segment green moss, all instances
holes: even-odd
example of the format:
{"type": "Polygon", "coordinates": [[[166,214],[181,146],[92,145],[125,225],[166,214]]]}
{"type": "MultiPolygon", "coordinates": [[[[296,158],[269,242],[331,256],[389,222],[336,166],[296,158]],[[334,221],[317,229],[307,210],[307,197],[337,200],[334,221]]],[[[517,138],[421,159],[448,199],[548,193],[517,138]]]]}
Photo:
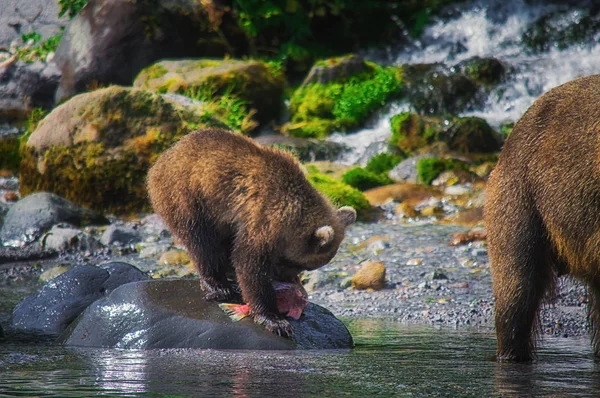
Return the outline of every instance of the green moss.
{"type": "Polygon", "coordinates": [[[316,172],[314,168],[309,168],[308,178],[315,188],[330,199],[336,206],[351,206],[360,213],[362,211],[370,209],[371,207],[368,201],[362,192],[342,182],[336,180],[329,176],[316,172]]]}
{"type": "Polygon", "coordinates": [[[426,185],[430,185],[433,180],[443,172],[449,170],[468,170],[469,166],[465,163],[454,159],[430,158],[422,158],[417,163],[417,169],[418,181],[426,185]]]}
{"type": "Polygon", "coordinates": [[[377,174],[360,167],[355,167],[355,168],[348,170],[342,177],[343,182],[353,187],[363,191],[380,186],[391,184],[393,181],[385,174],[377,174]]]}
{"type": "Polygon", "coordinates": [[[406,153],[410,153],[417,149],[424,147],[438,140],[441,129],[440,125],[426,119],[414,113],[408,112],[403,112],[392,117],[391,122],[392,134],[389,143],[406,153]]]}
{"type": "MultiPolygon", "coordinates": [[[[226,94],[206,101],[202,108],[203,116],[207,122],[211,119],[219,121],[227,128],[245,135],[249,134],[258,126],[258,122],[254,119],[255,111],[248,108],[248,102],[229,94],[226,94]]],[[[197,99],[202,99],[201,95],[200,98],[191,97],[197,99]]]]}
{"type": "Polygon", "coordinates": [[[141,73],[143,73],[147,74],[148,78],[152,79],[156,79],[161,77],[168,73],[168,70],[163,66],[159,64],[154,64],[152,65],[147,67],[142,70],[141,73]]]}
{"type": "Polygon", "coordinates": [[[10,136],[12,137],[0,138],[0,169],[5,169],[13,171],[17,171],[19,167],[20,161],[20,152],[19,154],[20,141],[18,137],[14,137],[10,136]]]}
{"type": "Polygon", "coordinates": [[[385,153],[381,153],[376,155],[369,160],[365,168],[369,171],[377,174],[386,173],[393,169],[397,165],[406,157],[398,155],[385,153]]]}
{"type": "Polygon", "coordinates": [[[291,136],[321,138],[325,137],[335,130],[345,131],[359,126],[376,110],[384,105],[390,98],[399,93],[402,83],[402,74],[400,69],[396,67],[381,67],[375,64],[369,63],[371,70],[355,75],[344,81],[338,81],[326,84],[314,83],[297,89],[291,97],[290,110],[292,115],[291,122],[286,128],[287,133],[291,136]]]}

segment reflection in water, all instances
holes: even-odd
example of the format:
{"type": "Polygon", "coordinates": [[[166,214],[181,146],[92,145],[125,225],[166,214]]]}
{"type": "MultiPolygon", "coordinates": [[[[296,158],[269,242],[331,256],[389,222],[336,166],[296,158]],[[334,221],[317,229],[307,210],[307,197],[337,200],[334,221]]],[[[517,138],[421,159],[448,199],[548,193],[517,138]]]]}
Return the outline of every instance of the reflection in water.
{"type": "Polygon", "coordinates": [[[496,363],[492,359],[495,349],[494,333],[407,325],[380,319],[352,319],[346,321],[355,338],[357,346],[352,350],[287,352],[198,350],[194,349],[150,350],[80,349],[60,347],[0,345],[0,394],[11,396],[53,395],[58,396],[85,396],[101,394],[124,396],[210,396],[239,397],[278,396],[294,397],[361,396],[377,395],[402,397],[427,396],[494,397],[517,396],[596,396],[600,388],[600,372],[590,355],[591,349],[588,339],[546,338],[539,352],[539,360],[531,364],[496,363]]]}
{"type": "Polygon", "coordinates": [[[127,394],[134,394],[147,392],[146,385],[148,378],[146,372],[149,357],[146,352],[142,350],[122,351],[117,351],[118,357],[110,350],[88,350],[86,351],[94,357],[93,363],[97,369],[96,383],[101,391],[112,391],[127,394]]]}

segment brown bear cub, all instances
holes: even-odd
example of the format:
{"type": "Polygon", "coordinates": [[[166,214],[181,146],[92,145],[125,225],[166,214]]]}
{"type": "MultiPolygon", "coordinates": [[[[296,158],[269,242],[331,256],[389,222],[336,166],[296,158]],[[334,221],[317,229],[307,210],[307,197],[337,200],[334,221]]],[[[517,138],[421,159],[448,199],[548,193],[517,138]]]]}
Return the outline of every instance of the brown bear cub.
{"type": "Polygon", "coordinates": [[[495,322],[497,337],[498,360],[529,361],[534,353],[540,305],[545,297],[551,297],[555,292],[557,277],[566,274],[576,277],[588,285],[588,318],[591,326],[594,355],[600,356],[600,74],[577,79],[555,88],[540,97],[528,110],[515,126],[503,147],[498,163],[489,180],[485,210],[489,251],[496,303],[495,322]]]}
{"type": "Polygon", "coordinates": [[[227,278],[228,274],[235,274],[244,301],[248,303],[255,322],[280,335],[290,335],[293,331],[291,325],[279,312],[272,281],[298,282],[298,274],[304,270],[313,270],[326,264],[334,257],[344,236],[345,228],[356,220],[356,211],[350,207],[334,208],[307,180],[297,160],[290,154],[279,150],[262,147],[249,138],[220,129],[204,129],[188,135],[162,154],[150,170],[148,176],[148,190],[153,208],[162,217],[173,234],[189,252],[200,274],[202,286],[208,300],[225,301],[239,300],[239,295],[227,278]]]}

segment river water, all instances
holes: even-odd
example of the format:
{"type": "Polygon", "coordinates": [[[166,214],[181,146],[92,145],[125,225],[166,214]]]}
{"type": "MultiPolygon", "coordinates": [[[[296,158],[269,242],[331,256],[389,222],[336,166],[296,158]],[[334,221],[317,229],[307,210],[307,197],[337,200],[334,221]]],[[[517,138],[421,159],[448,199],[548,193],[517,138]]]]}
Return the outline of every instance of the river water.
{"type": "Polygon", "coordinates": [[[188,349],[132,351],[8,345],[0,346],[0,396],[47,396],[76,397],[96,395],[139,396],[265,397],[278,396],[294,397],[315,396],[392,396],[403,397],[426,396],[469,397],[506,396],[596,396],[600,385],[600,369],[589,356],[590,347],[587,339],[546,338],[537,363],[526,365],[496,363],[493,359],[495,340],[492,334],[465,329],[458,330],[410,325],[379,319],[345,319],[355,339],[356,348],[352,350],[289,352],[195,350],[188,349]]]}

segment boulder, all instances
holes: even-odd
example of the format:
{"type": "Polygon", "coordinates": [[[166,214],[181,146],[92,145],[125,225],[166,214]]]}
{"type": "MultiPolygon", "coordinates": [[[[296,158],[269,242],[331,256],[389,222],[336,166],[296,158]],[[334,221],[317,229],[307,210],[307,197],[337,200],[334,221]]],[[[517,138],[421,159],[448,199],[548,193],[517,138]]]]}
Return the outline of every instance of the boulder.
{"type": "Polygon", "coordinates": [[[112,86],[76,96],[56,108],[38,124],[21,152],[22,156],[20,168],[20,192],[23,196],[36,191],[50,191],[78,204],[97,210],[120,214],[149,209],[145,184],[145,177],[150,164],[162,152],[182,136],[198,128],[207,126],[203,124],[207,119],[202,114],[169,102],[158,95],[140,89],[112,86]]]}
{"type": "Polygon", "coordinates": [[[61,75],[59,71],[54,63],[46,63],[38,61],[31,63],[18,61],[6,63],[4,67],[0,66],[0,116],[24,119],[31,110],[37,107],[50,108],[54,105],[54,97],[61,75]]]}
{"type": "Polygon", "coordinates": [[[301,86],[306,86],[313,83],[325,84],[338,81],[343,81],[349,77],[369,70],[369,67],[361,56],[355,54],[351,54],[346,56],[326,59],[315,63],[304,80],[301,86]]]}
{"type": "Polygon", "coordinates": [[[221,57],[227,54],[236,55],[231,43],[246,42],[240,29],[221,5],[222,1],[203,2],[192,0],[181,0],[175,1],[161,0],[150,2],[138,0],[90,0],[86,7],[74,18],[64,32],[61,42],[56,51],[55,60],[63,75],[56,96],[57,102],[83,91],[91,84],[111,84],[130,85],[141,69],[161,59],[204,56],[213,57],[221,57]]]}
{"type": "Polygon", "coordinates": [[[334,142],[283,136],[281,135],[266,135],[257,137],[256,136],[255,141],[264,146],[277,147],[289,150],[296,154],[301,162],[328,161],[333,161],[348,150],[347,146],[334,142]]]}
{"type": "Polygon", "coordinates": [[[102,224],[108,222],[105,218],[88,209],[80,207],[54,194],[42,192],[25,197],[12,206],[6,216],[0,231],[0,241],[4,246],[17,247],[22,247],[34,241],[56,224],[65,223],[75,226],[81,226],[89,224],[102,224]]]}
{"type": "Polygon", "coordinates": [[[56,225],[41,238],[42,246],[45,250],[59,252],[63,252],[71,250],[75,250],[79,252],[87,252],[91,253],[96,252],[102,249],[102,245],[95,238],[81,230],[61,225],[56,225]]]}
{"type": "Polygon", "coordinates": [[[55,0],[2,0],[2,11],[0,14],[0,47],[9,47],[13,41],[19,39],[22,34],[32,32],[37,32],[43,37],[49,37],[60,33],[61,28],[68,23],[68,16],[59,17],[59,2],[55,0]]]}
{"type": "Polygon", "coordinates": [[[417,164],[420,159],[432,158],[436,156],[430,153],[425,153],[408,158],[404,160],[394,167],[389,173],[390,178],[399,183],[409,183],[413,184],[417,183],[418,177],[417,168],[417,164]]]}
{"type": "Polygon", "coordinates": [[[26,298],[17,305],[13,312],[12,326],[16,331],[35,334],[50,335],[57,335],[64,331],[71,322],[92,303],[108,294],[119,286],[131,282],[146,280],[148,276],[133,266],[125,263],[113,262],[99,267],[84,265],[78,266],[49,281],[39,292],[26,298]]]}
{"type": "Polygon", "coordinates": [[[215,302],[205,302],[199,281],[191,280],[153,280],[125,285],[115,290],[107,297],[92,304],[72,326],[60,336],[58,341],[70,346],[136,349],[182,348],[271,350],[352,348],[353,339],[345,326],[326,309],[310,303],[299,320],[289,319],[295,330],[291,338],[283,338],[268,331],[248,317],[238,322],[232,321],[215,302]]]}
{"type": "Polygon", "coordinates": [[[382,262],[368,261],[363,263],[359,269],[354,275],[351,280],[351,284],[354,289],[362,290],[367,289],[380,290],[385,287],[386,277],[386,268],[382,262]]]}
{"type": "Polygon", "coordinates": [[[141,241],[141,236],[139,231],[135,229],[128,227],[112,225],[105,230],[100,238],[100,242],[104,245],[127,245],[136,243],[141,241]]]}
{"type": "Polygon", "coordinates": [[[277,118],[281,107],[281,100],[285,79],[282,73],[263,62],[252,60],[247,61],[228,59],[224,60],[206,59],[184,59],[182,60],[167,60],[156,63],[142,70],[133,83],[135,87],[146,89],[160,93],[177,93],[191,95],[206,92],[218,96],[226,93],[246,101],[250,107],[256,109],[258,120],[265,121],[277,118]]]}
{"type": "Polygon", "coordinates": [[[464,153],[491,153],[499,151],[501,147],[498,135],[489,125],[485,120],[477,117],[461,117],[453,120],[449,127],[444,130],[440,135],[440,140],[445,142],[450,150],[458,151],[464,153]]]}

